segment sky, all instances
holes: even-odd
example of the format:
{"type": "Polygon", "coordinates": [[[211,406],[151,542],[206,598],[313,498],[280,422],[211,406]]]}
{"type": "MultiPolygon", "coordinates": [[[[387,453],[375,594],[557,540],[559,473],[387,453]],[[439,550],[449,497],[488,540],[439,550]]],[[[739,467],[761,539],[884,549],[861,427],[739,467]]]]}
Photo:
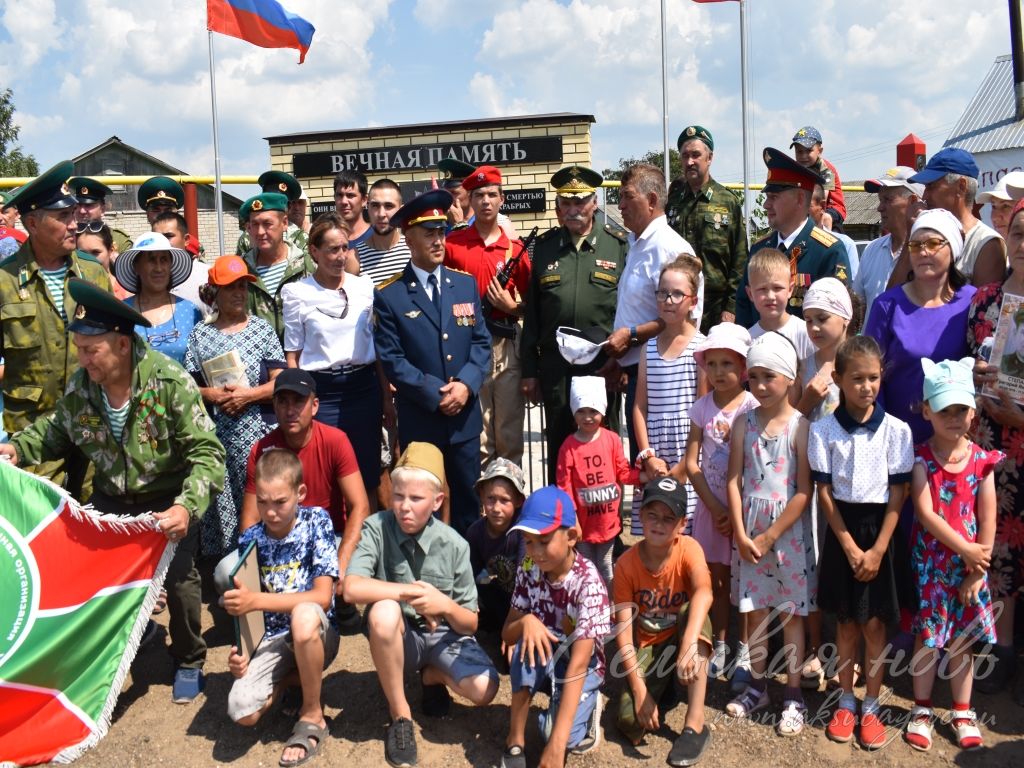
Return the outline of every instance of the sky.
{"type": "MultiPolygon", "coordinates": [[[[299,66],[297,50],[266,50],[226,36],[213,35],[222,174],[257,174],[270,167],[266,137],[285,133],[555,112],[592,113],[592,165],[599,170],[663,146],[660,3],[653,0],[281,0],[285,8],[311,21],[317,29],[305,63],[299,66]]],[[[939,149],[997,56],[1010,52],[1007,0],[818,0],[748,0],[751,182],[763,181],[762,147],[787,148],[795,130],[810,123],[823,133],[825,153],[845,181],[874,177],[895,164],[895,144],[911,131],[926,141],[929,154],[939,149]]],[[[205,1],[154,3],[135,0],[0,0],[0,86],[13,89],[21,146],[45,168],[101,143],[112,135],[193,175],[213,174],[214,160],[205,1]]],[[[691,122],[708,127],[717,144],[711,173],[721,181],[742,181],[739,4],[667,0],[669,143],[691,122]]]]}

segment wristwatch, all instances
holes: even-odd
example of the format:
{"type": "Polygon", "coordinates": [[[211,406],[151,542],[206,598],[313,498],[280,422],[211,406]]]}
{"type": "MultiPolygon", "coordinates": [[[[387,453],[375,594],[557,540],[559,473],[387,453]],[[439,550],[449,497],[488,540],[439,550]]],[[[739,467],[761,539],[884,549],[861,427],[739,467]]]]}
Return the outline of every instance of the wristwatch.
{"type": "Polygon", "coordinates": [[[638,347],[641,343],[638,333],[637,328],[634,326],[629,328],[629,347],[638,347]]]}

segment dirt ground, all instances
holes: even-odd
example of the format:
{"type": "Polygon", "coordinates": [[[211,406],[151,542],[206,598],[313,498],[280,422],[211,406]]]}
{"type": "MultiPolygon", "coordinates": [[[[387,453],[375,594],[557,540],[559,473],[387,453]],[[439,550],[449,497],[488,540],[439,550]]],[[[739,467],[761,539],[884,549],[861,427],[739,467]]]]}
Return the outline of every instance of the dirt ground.
{"type": "MultiPolygon", "coordinates": [[[[166,632],[139,652],[118,704],[108,736],[76,763],[83,768],[171,765],[193,768],[224,764],[247,768],[275,766],[293,723],[276,708],[257,727],[248,729],[233,724],[225,715],[227,695],[232,679],[227,669],[227,652],[232,633],[230,620],[222,611],[205,605],[203,613],[204,634],[210,647],[206,669],[206,692],[194,705],[182,706],[170,702],[171,660],[166,651],[166,632]]],[[[713,729],[713,739],[700,763],[707,766],[808,765],[922,766],[945,765],[1018,768],[1024,764],[1024,711],[1006,692],[993,696],[975,695],[974,706],[984,719],[985,749],[965,754],[956,747],[950,725],[937,725],[933,749],[927,755],[915,752],[901,740],[899,727],[911,707],[909,676],[903,675],[887,686],[891,744],[871,754],[852,744],[838,745],[823,735],[829,716],[829,691],[810,693],[807,698],[812,723],[798,738],[777,737],[770,723],[734,722],[723,711],[730,697],[726,681],[712,681],[708,692],[707,717],[713,729]]],[[[367,639],[362,636],[342,637],[340,653],[326,674],[323,697],[332,735],[313,765],[383,766],[383,736],[389,715],[371,663],[367,639]]],[[[494,703],[478,709],[456,703],[448,717],[437,720],[418,715],[419,685],[415,678],[407,682],[415,719],[421,767],[498,766],[507,728],[510,687],[505,675],[494,703]]],[[[601,747],[585,755],[570,757],[567,764],[573,768],[663,765],[672,741],[683,727],[685,704],[679,704],[662,717],[663,727],[635,749],[616,733],[613,708],[622,684],[608,676],[601,747]]],[[[540,755],[535,720],[532,716],[526,753],[532,765],[540,755]]],[[[935,700],[937,708],[950,707],[948,684],[936,683],[935,700]]],[[[776,703],[782,697],[781,685],[768,688],[776,703]]],[[[545,696],[534,702],[546,707],[545,696]]],[[[166,625],[166,613],[158,619],[166,625]]]]}

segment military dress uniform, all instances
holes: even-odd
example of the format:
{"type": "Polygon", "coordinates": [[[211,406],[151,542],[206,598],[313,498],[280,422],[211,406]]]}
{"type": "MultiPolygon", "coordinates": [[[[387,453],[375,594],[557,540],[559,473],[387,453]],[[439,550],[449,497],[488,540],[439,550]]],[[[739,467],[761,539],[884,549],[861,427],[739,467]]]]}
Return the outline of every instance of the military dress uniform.
{"type": "MultiPolygon", "coordinates": [[[[593,374],[608,361],[603,353],[586,366],[571,366],[559,352],[555,335],[558,326],[566,326],[582,330],[599,327],[606,337],[614,328],[618,284],[625,265],[628,248],[627,232],[611,225],[602,227],[595,221],[591,230],[577,245],[571,233],[564,227],[554,228],[537,238],[533,255],[533,266],[525,311],[521,347],[522,377],[539,379],[545,412],[549,481],[554,483],[555,459],[564,440],[575,431],[575,423],[569,407],[569,391],[572,377],[593,374]]],[[[619,393],[610,391],[608,401],[607,424],[613,431],[618,429],[619,393]]]]}
{"type": "MultiPolygon", "coordinates": [[[[396,389],[399,443],[404,447],[415,441],[429,442],[442,450],[451,501],[451,524],[462,534],[479,516],[479,504],[474,488],[480,474],[480,441],[482,418],[478,394],[491,365],[491,338],[481,311],[476,279],[466,273],[439,266],[440,310],[434,303],[410,262],[403,271],[377,286],[374,296],[375,327],[374,342],[386,377],[396,389]],[[461,412],[450,416],[439,411],[442,385],[458,380],[469,389],[470,396],[461,412]]],[[[451,195],[443,190],[432,190],[410,201],[391,217],[398,227],[429,204],[428,211],[436,211],[438,216],[420,221],[424,225],[439,228],[446,226],[446,212],[451,203],[451,195]]]]}
{"type": "Polygon", "coordinates": [[[171,654],[182,668],[201,668],[207,654],[200,627],[201,583],[193,562],[198,548],[198,521],[205,512],[213,495],[223,488],[225,453],[194,381],[179,364],[150,348],[133,330],[135,324],[149,324],[146,319],[112,295],[80,280],[71,280],[70,290],[79,303],[71,326],[72,332],[96,334],[116,331],[132,337],[132,374],[129,412],[120,440],[115,439],[107,416],[102,389],[81,368],[72,375],[66,394],[58,400],[53,411],[10,438],[22,463],[59,459],[77,446],[96,467],[91,501],[100,512],[116,514],[138,514],[148,511],[161,511],[179,503],[190,515],[189,533],[178,544],[166,577],[170,618],[171,654]]]}

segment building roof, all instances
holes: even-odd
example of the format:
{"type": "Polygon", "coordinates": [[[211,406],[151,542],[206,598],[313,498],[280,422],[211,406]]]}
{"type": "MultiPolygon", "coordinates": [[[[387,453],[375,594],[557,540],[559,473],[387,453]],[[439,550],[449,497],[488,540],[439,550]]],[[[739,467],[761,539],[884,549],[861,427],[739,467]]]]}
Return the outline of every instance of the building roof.
{"type": "Polygon", "coordinates": [[[485,118],[480,119],[370,127],[354,129],[342,129],[284,134],[275,136],[264,137],[270,145],[287,144],[313,141],[334,140],[356,137],[375,137],[406,134],[437,133],[483,130],[494,128],[504,129],[522,125],[546,125],[585,121],[591,123],[596,122],[594,115],[565,112],[561,113],[485,118]]]}
{"type": "MultiPolygon", "coordinates": [[[[844,199],[848,214],[844,220],[844,226],[858,225],[875,226],[880,225],[880,215],[877,210],[878,200],[877,194],[860,191],[844,191],[844,199]]],[[[860,181],[847,182],[844,186],[863,185],[860,181]]]]}
{"type": "Polygon", "coordinates": [[[1012,58],[1009,54],[997,57],[988,73],[944,144],[976,153],[1024,147],[1024,121],[1015,121],[1014,89],[1012,73],[1012,58]]]}

